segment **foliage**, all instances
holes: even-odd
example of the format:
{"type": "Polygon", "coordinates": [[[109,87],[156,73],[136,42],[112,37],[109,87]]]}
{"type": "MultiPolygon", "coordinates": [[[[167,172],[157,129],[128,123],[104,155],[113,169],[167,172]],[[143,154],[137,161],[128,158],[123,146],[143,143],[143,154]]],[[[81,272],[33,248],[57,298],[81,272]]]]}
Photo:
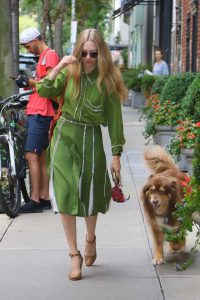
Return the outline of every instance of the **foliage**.
{"type": "MultiPolygon", "coordinates": [[[[76,2],[76,19],[78,22],[78,33],[84,29],[89,28],[98,28],[103,34],[107,31],[109,19],[109,13],[112,9],[110,0],[107,1],[103,0],[80,0],[76,2]]],[[[34,19],[40,24],[41,23],[41,19],[43,12],[43,1],[39,0],[20,0],[20,7],[21,15],[25,15],[27,14],[34,19]]],[[[64,25],[64,33],[67,28],[67,39],[71,38],[70,37],[70,33],[71,11],[71,0],[65,0],[65,14],[67,14],[64,20],[63,27],[64,25]]],[[[57,16],[56,13],[58,5],[57,1],[50,0],[51,9],[50,14],[51,19],[53,24],[54,24],[57,16]]]]}
{"type": "Polygon", "coordinates": [[[180,104],[169,100],[162,102],[159,100],[158,95],[154,95],[150,97],[149,98],[146,105],[146,106],[142,111],[142,116],[145,120],[146,118],[146,123],[145,128],[143,134],[145,138],[148,138],[156,133],[156,126],[161,125],[168,126],[172,127],[177,125],[180,117],[180,104]],[[167,113],[167,117],[166,119],[166,115],[167,113]]]}
{"type": "Polygon", "coordinates": [[[181,108],[183,117],[187,117],[192,119],[194,122],[198,122],[200,119],[200,104],[199,106],[200,100],[200,73],[199,73],[188,89],[187,93],[186,94],[182,101],[182,105],[181,108]]]}
{"type": "Polygon", "coordinates": [[[162,90],[160,97],[161,102],[166,100],[167,99],[173,99],[174,102],[180,102],[181,100],[185,95],[188,89],[195,77],[195,74],[191,73],[180,73],[173,76],[170,76],[162,90]]]}
{"type": "Polygon", "coordinates": [[[133,90],[139,92],[141,91],[142,75],[143,77],[144,70],[148,68],[146,65],[140,65],[136,68],[125,69],[122,74],[123,78],[125,84],[128,89],[133,90]]]}
{"type": "Polygon", "coordinates": [[[160,95],[162,91],[162,90],[167,82],[170,76],[166,75],[167,76],[157,76],[155,81],[152,87],[151,92],[150,94],[152,95],[156,94],[160,95]]]}
{"type": "Polygon", "coordinates": [[[182,148],[186,148],[190,149],[195,147],[196,143],[197,143],[196,138],[200,133],[200,122],[194,123],[189,119],[187,119],[187,120],[179,122],[179,126],[176,129],[176,135],[172,137],[169,147],[169,151],[171,155],[175,155],[178,159],[180,157],[181,151],[182,148]]]}
{"type": "Polygon", "coordinates": [[[142,78],[141,83],[141,89],[147,99],[150,95],[151,89],[156,80],[157,77],[155,76],[145,74],[142,78]]]}
{"type": "MultiPolygon", "coordinates": [[[[200,203],[199,199],[200,193],[200,133],[198,130],[196,137],[196,143],[194,149],[193,171],[193,175],[191,178],[185,177],[185,181],[181,182],[184,188],[184,197],[182,202],[176,206],[176,210],[173,215],[176,219],[180,221],[180,230],[176,233],[169,230],[162,229],[165,234],[165,238],[169,241],[178,241],[182,240],[187,236],[188,232],[192,232],[194,223],[193,218],[193,214],[196,212],[200,212],[200,203]]],[[[191,249],[192,256],[181,266],[177,264],[177,270],[184,270],[193,262],[195,258],[195,254],[197,251],[197,246],[200,245],[200,229],[199,225],[195,224],[197,229],[196,238],[194,245],[191,249]]]]}

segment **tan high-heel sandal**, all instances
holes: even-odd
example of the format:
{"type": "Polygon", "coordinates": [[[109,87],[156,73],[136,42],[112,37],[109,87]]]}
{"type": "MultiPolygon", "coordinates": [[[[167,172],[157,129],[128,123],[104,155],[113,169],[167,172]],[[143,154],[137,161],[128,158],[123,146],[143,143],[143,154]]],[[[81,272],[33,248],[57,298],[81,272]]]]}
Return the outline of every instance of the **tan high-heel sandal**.
{"type": "MultiPolygon", "coordinates": [[[[82,278],[82,270],[78,271],[75,272],[71,271],[69,275],[69,279],[74,281],[79,280],[82,278]]],[[[72,259],[73,258],[77,256],[79,257],[80,263],[80,269],[82,268],[83,260],[83,258],[79,250],[77,253],[69,253],[69,255],[72,259]]]]}
{"type": "Polygon", "coordinates": [[[85,254],[84,257],[85,262],[86,266],[92,266],[95,261],[97,257],[96,248],[96,235],[92,241],[88,241],[87,239],[87,235],[86,237],[86,241],[85,252],[86,254],[86,248],[87,244],[93,244],[94,242],[95,246],[95,254],[91,256],[85,254]]]}

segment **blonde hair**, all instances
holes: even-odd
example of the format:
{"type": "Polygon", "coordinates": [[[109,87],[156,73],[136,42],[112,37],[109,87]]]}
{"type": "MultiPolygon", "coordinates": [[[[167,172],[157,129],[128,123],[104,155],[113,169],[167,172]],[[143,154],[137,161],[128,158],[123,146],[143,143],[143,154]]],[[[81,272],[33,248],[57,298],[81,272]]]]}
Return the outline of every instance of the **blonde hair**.
{"type": "Polygon", "coordinates": [[[79,63],[74,64],[69,68],[70,74],[74,79],[74,83],[75,87],[73,97],[78,97],[80,93],[80,84],[82,69],[81,57],[81,53],[83,48],[83,44],[88,41],[92,41],[95,45],[98,52],[98,58],[97,62],[98,72],[97,85],[98,89],[102,92],[102,87],[105,86],[107,94],[109,95],[113,93],[118,95],[121,102],[127,100],[127,90],[123,82],[120,71],[114,64],[111,56],[110,51],[100,33],[95,29],[85,29],[80,34],[73,52],[73,54],[77,59],[79,63]]]}

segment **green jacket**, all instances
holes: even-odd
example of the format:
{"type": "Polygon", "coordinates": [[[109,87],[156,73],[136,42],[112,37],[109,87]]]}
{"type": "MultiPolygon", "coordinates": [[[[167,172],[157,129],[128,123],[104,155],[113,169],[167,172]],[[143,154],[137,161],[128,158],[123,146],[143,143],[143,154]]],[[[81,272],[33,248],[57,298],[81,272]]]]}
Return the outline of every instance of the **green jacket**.
{"type": "MultiPolygon", "coordinates": [[[[82,73],[81,80],[81,88],[79,97],[75,99],[71,96],[74,86],[72,77],[69,78],[66,90],[65,92],[64,103],[62,107],[62,112],[68,115],[72,118],[76,120],[94,125],[101,125],[108,126],[109,133],[111,141],[113,155],[118,155],[122,153],[125,140],[123,132],[123,127],[121,107],[120,101],[117,95],[113,94],[107,96],[104,87],[104,92],[100,92],[97,87],[98,70],[96,69],[89,74],[82,73]]],[[[55,80],[51,80],[47,77],[37,83],[36,86],[37,91],[40,96],[50,98],[57,97],[61,95],[66,84],[67,70],[65,69],[60,72],[55,80]]]]}

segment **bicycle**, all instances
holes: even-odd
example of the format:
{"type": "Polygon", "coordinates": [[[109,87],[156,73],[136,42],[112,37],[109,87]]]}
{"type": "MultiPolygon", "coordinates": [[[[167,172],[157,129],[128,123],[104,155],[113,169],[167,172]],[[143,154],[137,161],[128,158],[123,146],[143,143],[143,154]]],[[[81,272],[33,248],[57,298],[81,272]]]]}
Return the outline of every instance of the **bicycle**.
{"type": "Polygon", "coordinates": [[[3,100],[0,100],[0,204],[3,210],[9,217],[13,218],[17,216],[19,212],[21,205],[21,193],[23,197],[25,202],[27,202],[29,198],[26,181],[27,177],[27,170],[28,170],[24,154],[24,147],[26,135],[26,130],[24,125],[20,120],[20,109],[24,107],[27,103],[27,99],[22,98],[33,93],[32,89],[28,91],[20,94],[16,94],[9,97],[3,100]]]}

